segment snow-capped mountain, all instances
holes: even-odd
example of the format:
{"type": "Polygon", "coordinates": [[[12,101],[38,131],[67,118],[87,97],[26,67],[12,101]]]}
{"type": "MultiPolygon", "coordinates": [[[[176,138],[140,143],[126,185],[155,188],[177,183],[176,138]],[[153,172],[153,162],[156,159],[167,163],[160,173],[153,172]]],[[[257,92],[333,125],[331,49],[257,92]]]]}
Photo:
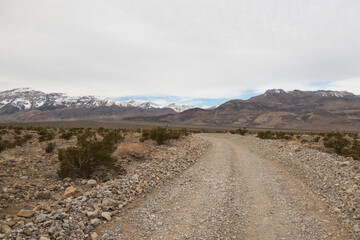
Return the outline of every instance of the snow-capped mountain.
{"type": "Polygon", "coordinates": [[[172,109],[177,112],[181,112],[191,109],[195,108],[194,106],[188,105],[180,105],[173,103],[170,104],[164,107],[172,109]]]}
{"type": "Polygon", "coordinates": [[[356,95],[352,93],[345,91],[333,91],[327,90],[329,91],[327,91],[321,90],[317,91],[314,93],[320,96],[327,97],[355,97],[356,95]]]}
{"type": "Polygon", "coordinates": [[[72,96],[62,93],[51,93],[47,94],[43,92],[30,89],[31,88],[19,88],[1,92],[0,93],[0,109],[6,106],[15,108],[22,111],[38,109],[44,110],[68,107],[79,108],[88,108],[105,107],[116,106],[128,108],[153,109],[161,109],[166,108],[174,110],[176,112],[180,112],[196,107],[188,105],[180,105],[173,103],[166,106],[161,106],[152,102],[145,102],[132,100],[114,101],[113,100],[90,95],[86,96],[77,96],[79,97],[72,96]]]}
{"type": "Polygon", "coordinates": [[[302,91],[298,90],[290,91],[286,91],[282,89],[270,89],[266,91],[263,96],[269,96],[281,94],[286,94],[286,93],[290,94],[294,92],[297,93],[305,93],[312,94],[323,97],[360,97],[350,92],[344,91],[337,91],[327,90],[309,91],[302,91]]]}
{"type": "Polygon", "coordinates": [[[21,110],[28,110],[42,108],[47,107],[88,107],[109,106],[116,103],[114,101],[94,96],[85,96],[75,97],[62,93],[53,93],[47,94],[43,92],[30,89],[31,88],[18,88],[11,90],[0,92],[0,109],[9,104],[12,106],[17,108],[21,110]]]}

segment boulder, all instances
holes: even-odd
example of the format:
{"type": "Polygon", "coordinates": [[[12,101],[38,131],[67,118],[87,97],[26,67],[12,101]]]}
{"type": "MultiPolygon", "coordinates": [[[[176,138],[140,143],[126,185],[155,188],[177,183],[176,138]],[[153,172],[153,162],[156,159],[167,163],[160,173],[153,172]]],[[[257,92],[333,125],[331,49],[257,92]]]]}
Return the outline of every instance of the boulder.
{"type": "Polygon", "coordinates": [[[31,210],[27,210],[23,209],[19,211],[17,215],[17,216],[22,217],[29,218],[34,216],[35,215],[35,211],[31,210]]]}
{"type": "Polygon", "coordinates": [[[64,193],[65,197],[70,197],[74,195],[75,195],[75,194],[77,190],[78,189],[72,186],[71,186],[66,188],[64,193]]]}

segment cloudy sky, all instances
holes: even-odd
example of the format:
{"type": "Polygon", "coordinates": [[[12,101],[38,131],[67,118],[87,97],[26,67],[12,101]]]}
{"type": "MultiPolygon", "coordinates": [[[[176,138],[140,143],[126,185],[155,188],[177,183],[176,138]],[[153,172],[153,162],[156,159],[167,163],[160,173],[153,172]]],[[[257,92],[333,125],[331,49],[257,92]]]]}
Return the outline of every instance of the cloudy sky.
{"type": "Polygon", "coordinates": [[[154,100],[160,102],[174,101],[202,105],[212,105],[234,98],[245,99],[271,88],[311,90],[323,89],[346,90],[360,95],[360,1],[356,0],[169,0],[57,0],[0,0],[0,91],[20,87],[29,87],[47,92],[64,92],[74,95],[90,94],[119,99],[129,98],[154,100]]]}

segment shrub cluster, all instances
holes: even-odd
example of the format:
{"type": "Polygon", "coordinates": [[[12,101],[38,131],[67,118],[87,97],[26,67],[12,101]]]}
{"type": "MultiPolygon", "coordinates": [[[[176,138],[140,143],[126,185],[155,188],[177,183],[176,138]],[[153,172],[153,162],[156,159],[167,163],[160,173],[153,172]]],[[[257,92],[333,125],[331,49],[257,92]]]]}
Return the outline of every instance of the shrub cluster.
{"type": "Polygon", "coordinates": [[[235,134],[244,135],[249,132],[248,131],[246,128],[239,128],[235,130],[231,130],[230,133],[235,134]]]}
{"type": "Polygon", "coordinates": [[[52,153],[56,146],[56,143],[52,142],[49,142],[46,147],[45,149],[46,153],[52,153]]]}
{"type": "Polygon", "coordinates": [[[58,137],[62,139],[69,140],[74,134],[74,132],[70,131],[65,131],[67,132],[64,132],[58,137]]]}
{"type": "Polygon", "coordinates": [[[262,132],[258,132],[257,137],[263,139],[280,139],[291,140],[293,136],[293,133],[288,132],[284,132],[274,131],[276,132],[270,131],[260,131],[262,132]]]}
{"type": "Polygon", "coordinates": [[[17,146],[21,146],[33,137],[31,136],[33,135],[27,134],[23,136],[23,137],[15,135],[13,141],[3,140],[0,141],[0,152],[4,151],[2,150],[13,148],[17,146]]]}
{"type": "Polygon", "coordinates": [[[170,129],[167,127],[159,127],[147,130],[143,130],[142,135],[141,141],[143,141],[151,139],[156,141],[159,145],[164,144],[167,140],[174,139],[178,139],[182,136],[186,136],[189,135],[189,131],[187,129],[183,129],[179,130],[170,129]]]}
{"type": "Polygon", "coordinates": [[[122,140],[122,136],[118,130],[108,132],[101,141],[91,140],[83,140],[78,142],[78,146],[74,147],[70,147],[66,149],[60,149],[59,152],[60,167],[57,173],[60,178],[70,177],[77,178],[75,177],[89,178],[94,172],[98,167],[103,166],[109,169],[114,170],[119,174],[124,173],[125,170],[120,166],[115,163],[117,163],[117,159],[111,156],[112,152],[116,149],[115,143],[116,144],[122,140]]]}
{"type": "Polygon", "coordinates": [[[324,138],[324,146],[327,148],[333,149],[337,154],[349,157],[352,157],[357,160],[360,160],[360,143],[358,139],[358,135],[353,133],[343,133],[335,132],[337,133],[331,132],[333,133],[327,133],[324,138]]]}
{"type": "Polygon", "coordinates": [[[324,145],[326,148],[330,148],[334,149],[337,154],[342,154],[346,152],[349,145],[350,145],[350,141],[348,140],[344,134],[336,132],[337,133],[331,132],[333,133],[328,133],[324,138],[324,145]]]}
{"type": "Polygon", "coordinates": [[[39,135],[39,142],[49,141],[53,139],[55,135],[56,134],[52,131],[46,128],[38,128],[37,131],[39,135]]]}

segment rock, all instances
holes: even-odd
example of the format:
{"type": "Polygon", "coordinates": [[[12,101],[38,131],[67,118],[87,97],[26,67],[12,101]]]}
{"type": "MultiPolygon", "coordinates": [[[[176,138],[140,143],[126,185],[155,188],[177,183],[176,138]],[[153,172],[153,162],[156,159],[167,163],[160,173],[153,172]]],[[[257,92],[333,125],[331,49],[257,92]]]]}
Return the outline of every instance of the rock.
{"type": "Polygon", "coordinates": [[[339,165],[342,167],[348,166],[349,165],[349,161],[344,161],[346,162],[343,162],[339,165]]]}
{"type": "Polygon", "coordinates": [[[11,196],[7,193],[3,193],[1,194],[0,195],[0,200],[1,198],[4,199],[9,199],[10,197],[11,196]]]}
{"type": "Polygon", "coordinates": [[[12,220],[5,223],[5,224],[11,227],[12,227],[18,222],[16,221],[12,220]]]}
{"type": "Polygon", "coordinates": [[[104,198],[102,202],[103,205],[108,206],[114,207],[118,205],[118,202],[110,198],[104,198]]]}
{"type": "Polygon", "coordinates": [[[101,215],[102,217],[109,221],[111,220],[111,214],[108,212],[103,212],[101,215]]]}
{"type": "Polygon", "coordinates": [[[98,218],[95,218],[90,220],[91,225],[96,226],[100,224],[101,222],[102,221],[98,218]]]}
{"type": "Polygon", "coordinates": [[[2,225],[2,233],[7,234],[11,233],[12,229],[12,228],[7,225],[2,225]]]}
{"type": "Polygon", "coordinates": [[[91,236],[91,240],[97,240],[98,236],[99,235],[95,232],[93,232],[92,234],[91,232],[90,238],[91,236]]]}
{"type": "Polygon", "coordinates": [[[76,229],[75,232],[77,235],[82,235],[85,233],[80,229],[76,229]]]}
{"type": "Polygon", "coordinates": [[[27,228],[23,230],[23,233],[27,236],[31,236],[32,234],[32,229],[27,228]]]}
{"type": "Polygon", "coordinates": [[[36,217],[36,221],[40,223],[45,221],[46,217],[46,215],[41,213],[42,214],[40,214],[36,217]]]}
{"type": "Polygon", "coordinates": [[[91,211],[87,211],[86,214],[90,219],[96,218],[98,215],[98,211],[96,210],[92,212],[91,211]]]}
{"type": "Polygon", "coordinates": [[[51,226],[53,222],[54,221],[50,220],[45,222],[41,225],[44,227],[45,227],[45,228],[50,226],[50,224],[51,226]]]}
{"type": "Polygon", "coordinates": [[[109,240],[110,239],[110,235],[107,233],[105,233],[101,238],[101,240],[109,240]]]}
{"type": "Polygon", "coordinates": [[[39,240],[50,240],[48,237],[44,236],[40,236],[39,240]]]}
{"type": "Polygon", "coordinates": [[[35,194],[35,198],[38,199],[50,199],[51,197],[51,192],[49,191],[41,191],[43,192],[38,192],[35,194]]]}
{"type": "Polygon", "coordinates": [[[29,218],[34,216],[35,215],[35,211],[31,210],[27,210],[23,209],[19,211],[17,215],[17,216],[22,217],[29,218]]]}
{"type": "Polygon", "coordinates": [[[91,179],[87,181],[87,185],[91,186],[92,187],[96,186],[97,184],[96,180],[92,179],[91,179]]]}
{"type": "Polygon", "coordinates": [[[75,194],[77,190],[78,189],[72,186],[71,186],[66,188],[64,193],[65,197],[70,197],[74,195],[75,195],[75,194]]]}
{"type": "Polygon", "coordinates": [[[336,206],[334,209],[334,212],[339,213],[342,211],[338,208],[336,206]]]}

